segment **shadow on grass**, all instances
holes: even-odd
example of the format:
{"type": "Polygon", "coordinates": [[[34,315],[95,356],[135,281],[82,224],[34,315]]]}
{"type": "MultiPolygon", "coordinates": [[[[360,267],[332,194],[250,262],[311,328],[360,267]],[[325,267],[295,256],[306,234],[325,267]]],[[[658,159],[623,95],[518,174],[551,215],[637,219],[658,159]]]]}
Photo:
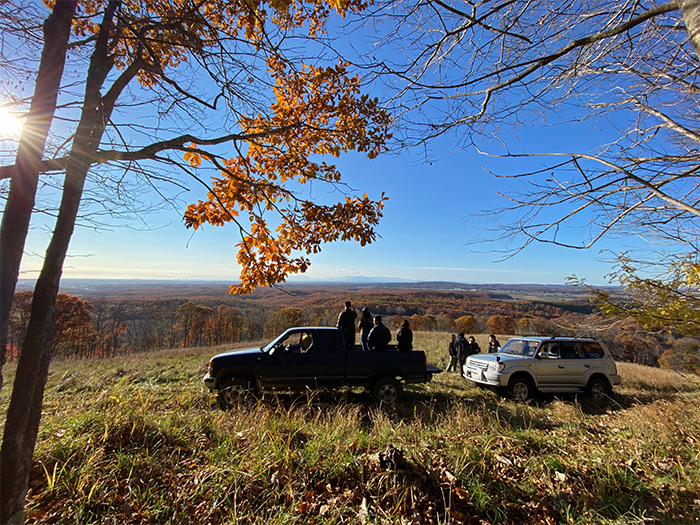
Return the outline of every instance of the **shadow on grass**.
{"type": "Polygon", "coordinates": [[[614,393],[612,397],[602,402],[596,402],[582,394],[540,394],[526,403],[529,408],[543,409],[539,418],[536,411],[523,415],[523,403],[505,399],[490,389],[480,388],[468,381],[453,377],[446,382],[435,382],[422,385],[404,385],[405,393],[403,401],[393,406],[378,406],[374,403],[370,392],[360,387],[347,387],[336,390],[321,390],[298,392],[285,391],[279,392],[266,392],[256,398],[250,399],[248,403],[263,403],[270,407],[278,407],[288,409],[305,406],[313,406],[320,409],[329,409],[340,405],[357,406],[368,414],[378,409],[398,420],[407,421],[431,421],[449,414],[458,407],[470,410],[491,412],[514,428],[552,429],[561,425],[553,421],[544,411],[557,401],[574,406],[584,415],[595,416],[624,411],[640,405],[647,405],[660,401],[671,401],[682,392],[640,389],[631,394],[614,393]]]}

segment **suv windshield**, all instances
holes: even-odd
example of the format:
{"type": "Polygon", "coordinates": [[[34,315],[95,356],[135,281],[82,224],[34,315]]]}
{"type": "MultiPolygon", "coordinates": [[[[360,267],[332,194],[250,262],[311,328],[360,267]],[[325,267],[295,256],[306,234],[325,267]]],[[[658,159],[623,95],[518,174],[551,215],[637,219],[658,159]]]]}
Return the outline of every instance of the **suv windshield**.
{"type": "Polygon", "coordinates": [[[512,339],[502,346],[498,353],[504,354],[525,356],[530,357],[534,356],[538,346],[538,342],[520,339],[512,339]]]}

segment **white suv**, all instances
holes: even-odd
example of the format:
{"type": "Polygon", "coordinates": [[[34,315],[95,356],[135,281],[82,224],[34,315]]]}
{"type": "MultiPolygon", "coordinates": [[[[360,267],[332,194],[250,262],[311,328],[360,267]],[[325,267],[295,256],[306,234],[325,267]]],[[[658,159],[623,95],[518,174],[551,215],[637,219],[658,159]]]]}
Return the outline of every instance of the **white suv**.
{"type": "Polygon", "coordinates": [[[465,367],[466,377],[477,384],[494,387],[516,400],[524,401],[534,396],[537,391],[549,393],[572,393],[585,392],[596,401],[601,401],[612,394],[612,385],[619,385],[622,379],[617,373],[616,365],[610,353],[602,343],[592,339],[557,337],[519,337],[509,340],[497,353],[472,355],[468,357],[465,367]]]}

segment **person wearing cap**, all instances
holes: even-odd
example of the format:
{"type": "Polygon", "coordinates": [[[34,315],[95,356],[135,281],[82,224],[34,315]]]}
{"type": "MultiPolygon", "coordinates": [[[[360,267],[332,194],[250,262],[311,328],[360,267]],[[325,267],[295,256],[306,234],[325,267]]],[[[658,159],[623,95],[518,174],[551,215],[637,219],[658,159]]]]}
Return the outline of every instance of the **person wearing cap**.
{"type": "Polygon", "coordinates": [[[364,351],[370,351],[368,340],[369,334],[373,327],[373,320],[370,311],[368,307],[364,307],[358,324],[358,328],[361,334],[361,339],[362,347],[364,351]]]}

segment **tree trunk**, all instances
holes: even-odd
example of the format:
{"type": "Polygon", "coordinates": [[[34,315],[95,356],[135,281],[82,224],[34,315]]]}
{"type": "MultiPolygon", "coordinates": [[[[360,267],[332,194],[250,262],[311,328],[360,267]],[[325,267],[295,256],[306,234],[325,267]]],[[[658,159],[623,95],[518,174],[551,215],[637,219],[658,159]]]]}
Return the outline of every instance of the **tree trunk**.
{"type": "Polygon", "coordinates": [[[75,152],[76,144],[84,144],[94,151],[97,147],[88,140],[97,112],[94,108],[84,109],[67,169],[59,215],[34,292],[29,326],[18,364],[0,452],[0,523],[22,523],[24,504],[32,457],[39,426],[44,390],[48,373],[52,342],[52,331],[55,315],[55,305],[63,266],[75,224],[85,179],[90,164],[87,151],[75,152]]]}
{"type": "Polygon", "coordinates": [[[697,56],[700,57],[700,0],[680,0],[680,5],[683,18],[686,25],[690,40],[695,50],[697,56]]]}
{"type": "Polygon", "coordinates": [[[76,11],[77,0],[57,1],[53,10],[44,23],[44,44],[29,114],[20,139],[9,192],[0,228],[0,391],[2,387],[2,366],[5,362],[9,317],[30,220],[35,201],[39,173],[47,136],[56,107],[57,97],[64,68],[72,20],[76,11]]]}
{"type": "MultiPolygon", "coordinates": [[[[52,342],[52,331],[55,315],[55,306],[62,268],[74,228],[86,174],[89,167],[89,161],[81,154],[72,154],[68,165],[61,204],[56,226],[46,254],[46,258],[35,288],[29,325],[17,368],[14,386],[6,420],[2,446],[0,450],[0,523],[19,524],[23,521],[24,500],[26,495],[32,457],[40,421],[44,390],[48,373],[52,342]]],[[[86,145],[85,134],[80,125],[74,139],[86,145]]],[[[89,125],[87,116],[84,110],[81,123],[89,125]]],[[[93,119],[96,111],[92,108],[93,119]]]]}
{"type": "Polygon", "coordinates": [[[0,524],[22,524],[24,507],[32,458],[40,422],[44,391],[49,368],[56,300],[63,266],[75,225],[87,173],[100,142],[108,119],[100,92],[113,63],[108,54],[109,33],[113,17],[120,0],[111,0],[106,9],[88,71],[82,113],[74,138],[66,170],[62,198],[56,224],[35,289],[27,334],[17,368],[13,390],[7,414],[0,457],[0,524]]]}

